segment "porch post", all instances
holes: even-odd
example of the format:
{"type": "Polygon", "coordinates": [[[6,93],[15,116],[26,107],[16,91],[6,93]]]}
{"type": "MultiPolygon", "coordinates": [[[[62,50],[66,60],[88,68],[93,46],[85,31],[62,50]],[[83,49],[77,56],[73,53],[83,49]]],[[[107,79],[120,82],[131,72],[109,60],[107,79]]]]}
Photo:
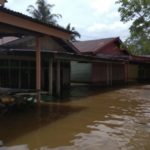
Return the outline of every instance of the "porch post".
{"type": "Polygon", "coordinates": [[[112,68],[112,63],[110,63],[110,83],[111,87],[113,83],[113,79],[112,68]]]}
{"type": "Polygon", "coordinates": [[[106,67],[107,80],[107,85],[111,84],[110,83],[110,79],[109,70],[109,63],[106,64],[107,69],[106,67]]]}
{"type": "Polygon", "coordinates": [[[60,96],[61,88],[61,87],[60,83],[61,85],[60,80],[60,61],[58,59],[57,64],[57,83],[56,87],[57,95],[60,96]]]}
{"type": "Polygon", "coordinates": [[[18,79],[18,88],[21,89],[21,61],[19,61],[19,66],[18,79]]]}
{"type": "Polygon", "coordinates": [[[125,81],[127,84],[128,80],[128,63],[125,63],[125,81]]]}
{"type": "Polygon", "coordinates": [[[53,95],[53,60],[51,58],[49,61],[49,67],[48,71],[49,75],[49,94],[52,95],[53,95]]]}
{"type": "Polygon", "coordinates": [[[41,91],[41,48],[40,37],[38,36],[36,36],[36,90],[37,94],[36,92],[37,96],[37,104],[41,104],[40,103],[41,93],[40,95],[41,91]]]}

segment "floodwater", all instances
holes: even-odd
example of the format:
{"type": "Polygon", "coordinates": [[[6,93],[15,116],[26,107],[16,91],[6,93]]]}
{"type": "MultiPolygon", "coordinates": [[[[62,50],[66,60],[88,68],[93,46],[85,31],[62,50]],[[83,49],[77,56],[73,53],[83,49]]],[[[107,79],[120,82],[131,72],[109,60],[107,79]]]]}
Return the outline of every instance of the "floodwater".
{"type": "Polygon", "coordinates": [[[29,108],[18,111],[13,111],[0,118],[0,138],[6,146],[22,145],[26,145],[26,149],[33,150],[149,150],[150,148],[150,85],[140,85],[136,86],[129,87],[113,90],[104,91],[100,93],[96,92],[90,95],[88,90],[84,92],[89,96],[78,96],[73,98],[72,100],[61,103],[50,103],[42,104],[40,109],[34,108],[29,108]]]}

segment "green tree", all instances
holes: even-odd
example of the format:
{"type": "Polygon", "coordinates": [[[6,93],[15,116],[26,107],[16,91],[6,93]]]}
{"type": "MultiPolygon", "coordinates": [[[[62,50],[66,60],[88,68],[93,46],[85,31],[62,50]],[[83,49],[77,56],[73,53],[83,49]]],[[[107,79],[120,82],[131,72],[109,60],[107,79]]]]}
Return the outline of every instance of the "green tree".
{"type": "Polygon", "coordinates": [[[52,3],[52,5],[47,3],[47,1],[45,0],[37,0],[36,5],[37,7],[32,6],[34,5],[29,5],[27,9],[27,10],[32,16],[33,17],[45,23],[51,24],[53,25],[57,25],[57,19],[61,18],[62,16],[59,14],[53,14],[51,11],[54,6],[52,3]]]}
{"type": "Polygon", "coordinates": [[[119,10],[121,17],[121,21],[123,21],[125,23],[131,21],[132,23],[132,25],[130,27],[130,36],[126,41],[126,43],[132,53],[137,54],[150,54],[150,0],[118,0],[117,3],[121,4],[119,10]]]}
{"type": "Polygon", "coordinates": [[[79,34],[80,33],[76,31],[75,27],[71,27],[71,26],[70,22],[66,27],[66,31],[67,30],[72,32],[71,38],[71,42],[72,41],[74,42],[78,40],[76,40],[77,36],[79,38],[82,36],[79,34]]]}

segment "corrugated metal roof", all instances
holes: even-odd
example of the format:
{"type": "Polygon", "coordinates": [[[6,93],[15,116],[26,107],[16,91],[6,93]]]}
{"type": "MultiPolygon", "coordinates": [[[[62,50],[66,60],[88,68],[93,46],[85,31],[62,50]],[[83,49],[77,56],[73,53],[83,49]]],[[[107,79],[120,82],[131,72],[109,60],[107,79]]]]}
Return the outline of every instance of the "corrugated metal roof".
{"type": "Polygon", "coordinates": [[[117,39],[117,37],[115,38],[108,38],[93,40],[83,41],[75,42],[73,43],[78,50],[82,53],[88,53],[93,52],[93,53],[97,51],[99,49],[100,49],[109,43],[117,39]]]}

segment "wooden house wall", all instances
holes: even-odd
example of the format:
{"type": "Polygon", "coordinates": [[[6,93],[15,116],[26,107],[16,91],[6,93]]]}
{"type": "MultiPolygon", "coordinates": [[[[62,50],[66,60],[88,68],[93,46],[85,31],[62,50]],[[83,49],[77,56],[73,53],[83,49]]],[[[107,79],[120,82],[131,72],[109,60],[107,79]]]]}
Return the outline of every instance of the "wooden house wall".
{"type": "Polygon", "coordinates": [[[92,73],[93,71],[92,78],[92,83],[95,85],[110,85],[121,84],[125,83],[125,65],[123,64],[107,63],[95,63],[93,64],[93,68],[92,73]]]}
{"type": "Polygon", "coordinates": [[[112,74],[111,81],[112,79],[112,84],[123,84],[125,81],[126,80],[125,75],[125,64],[112,64],[112,74]]]}
{"type": "Polygon", "coordinates": [[[108,81],[107,82],[108,78],[107,72],[108,73],[107,67],[107,63],[93,63],[92,68],[92,83],[95,85],[107,85],[108,81]]]}
{"type": "Polygon", "coordinates": [[[149,64],[140,64],[139,67],[138,76],[138,80],[142,82],[150,82],[150,69],[149,64]]]}
{"type": "Polygon", "coordinates": [[[71,70],[72,68],[71,75],[71,81],[83,83],[84,82],[91,83],[94,85],[104,86],[105,85],[120,84],[124,84],[126,81],[126,77],[125,66],[126,68],[125,64],[115,63],[103,63],[103,62],[88,64],[90,63],[81,63],[73,62],[72,65],[71,70]]]}
{"type": "Polygon", "coordinates": [[[128,67],[128,81],[130,82],[134,81],[138,81],[138,77],[139,75],[138,76],[139,72],[139,65],[135,64],[129,64],[128,67]]]}

